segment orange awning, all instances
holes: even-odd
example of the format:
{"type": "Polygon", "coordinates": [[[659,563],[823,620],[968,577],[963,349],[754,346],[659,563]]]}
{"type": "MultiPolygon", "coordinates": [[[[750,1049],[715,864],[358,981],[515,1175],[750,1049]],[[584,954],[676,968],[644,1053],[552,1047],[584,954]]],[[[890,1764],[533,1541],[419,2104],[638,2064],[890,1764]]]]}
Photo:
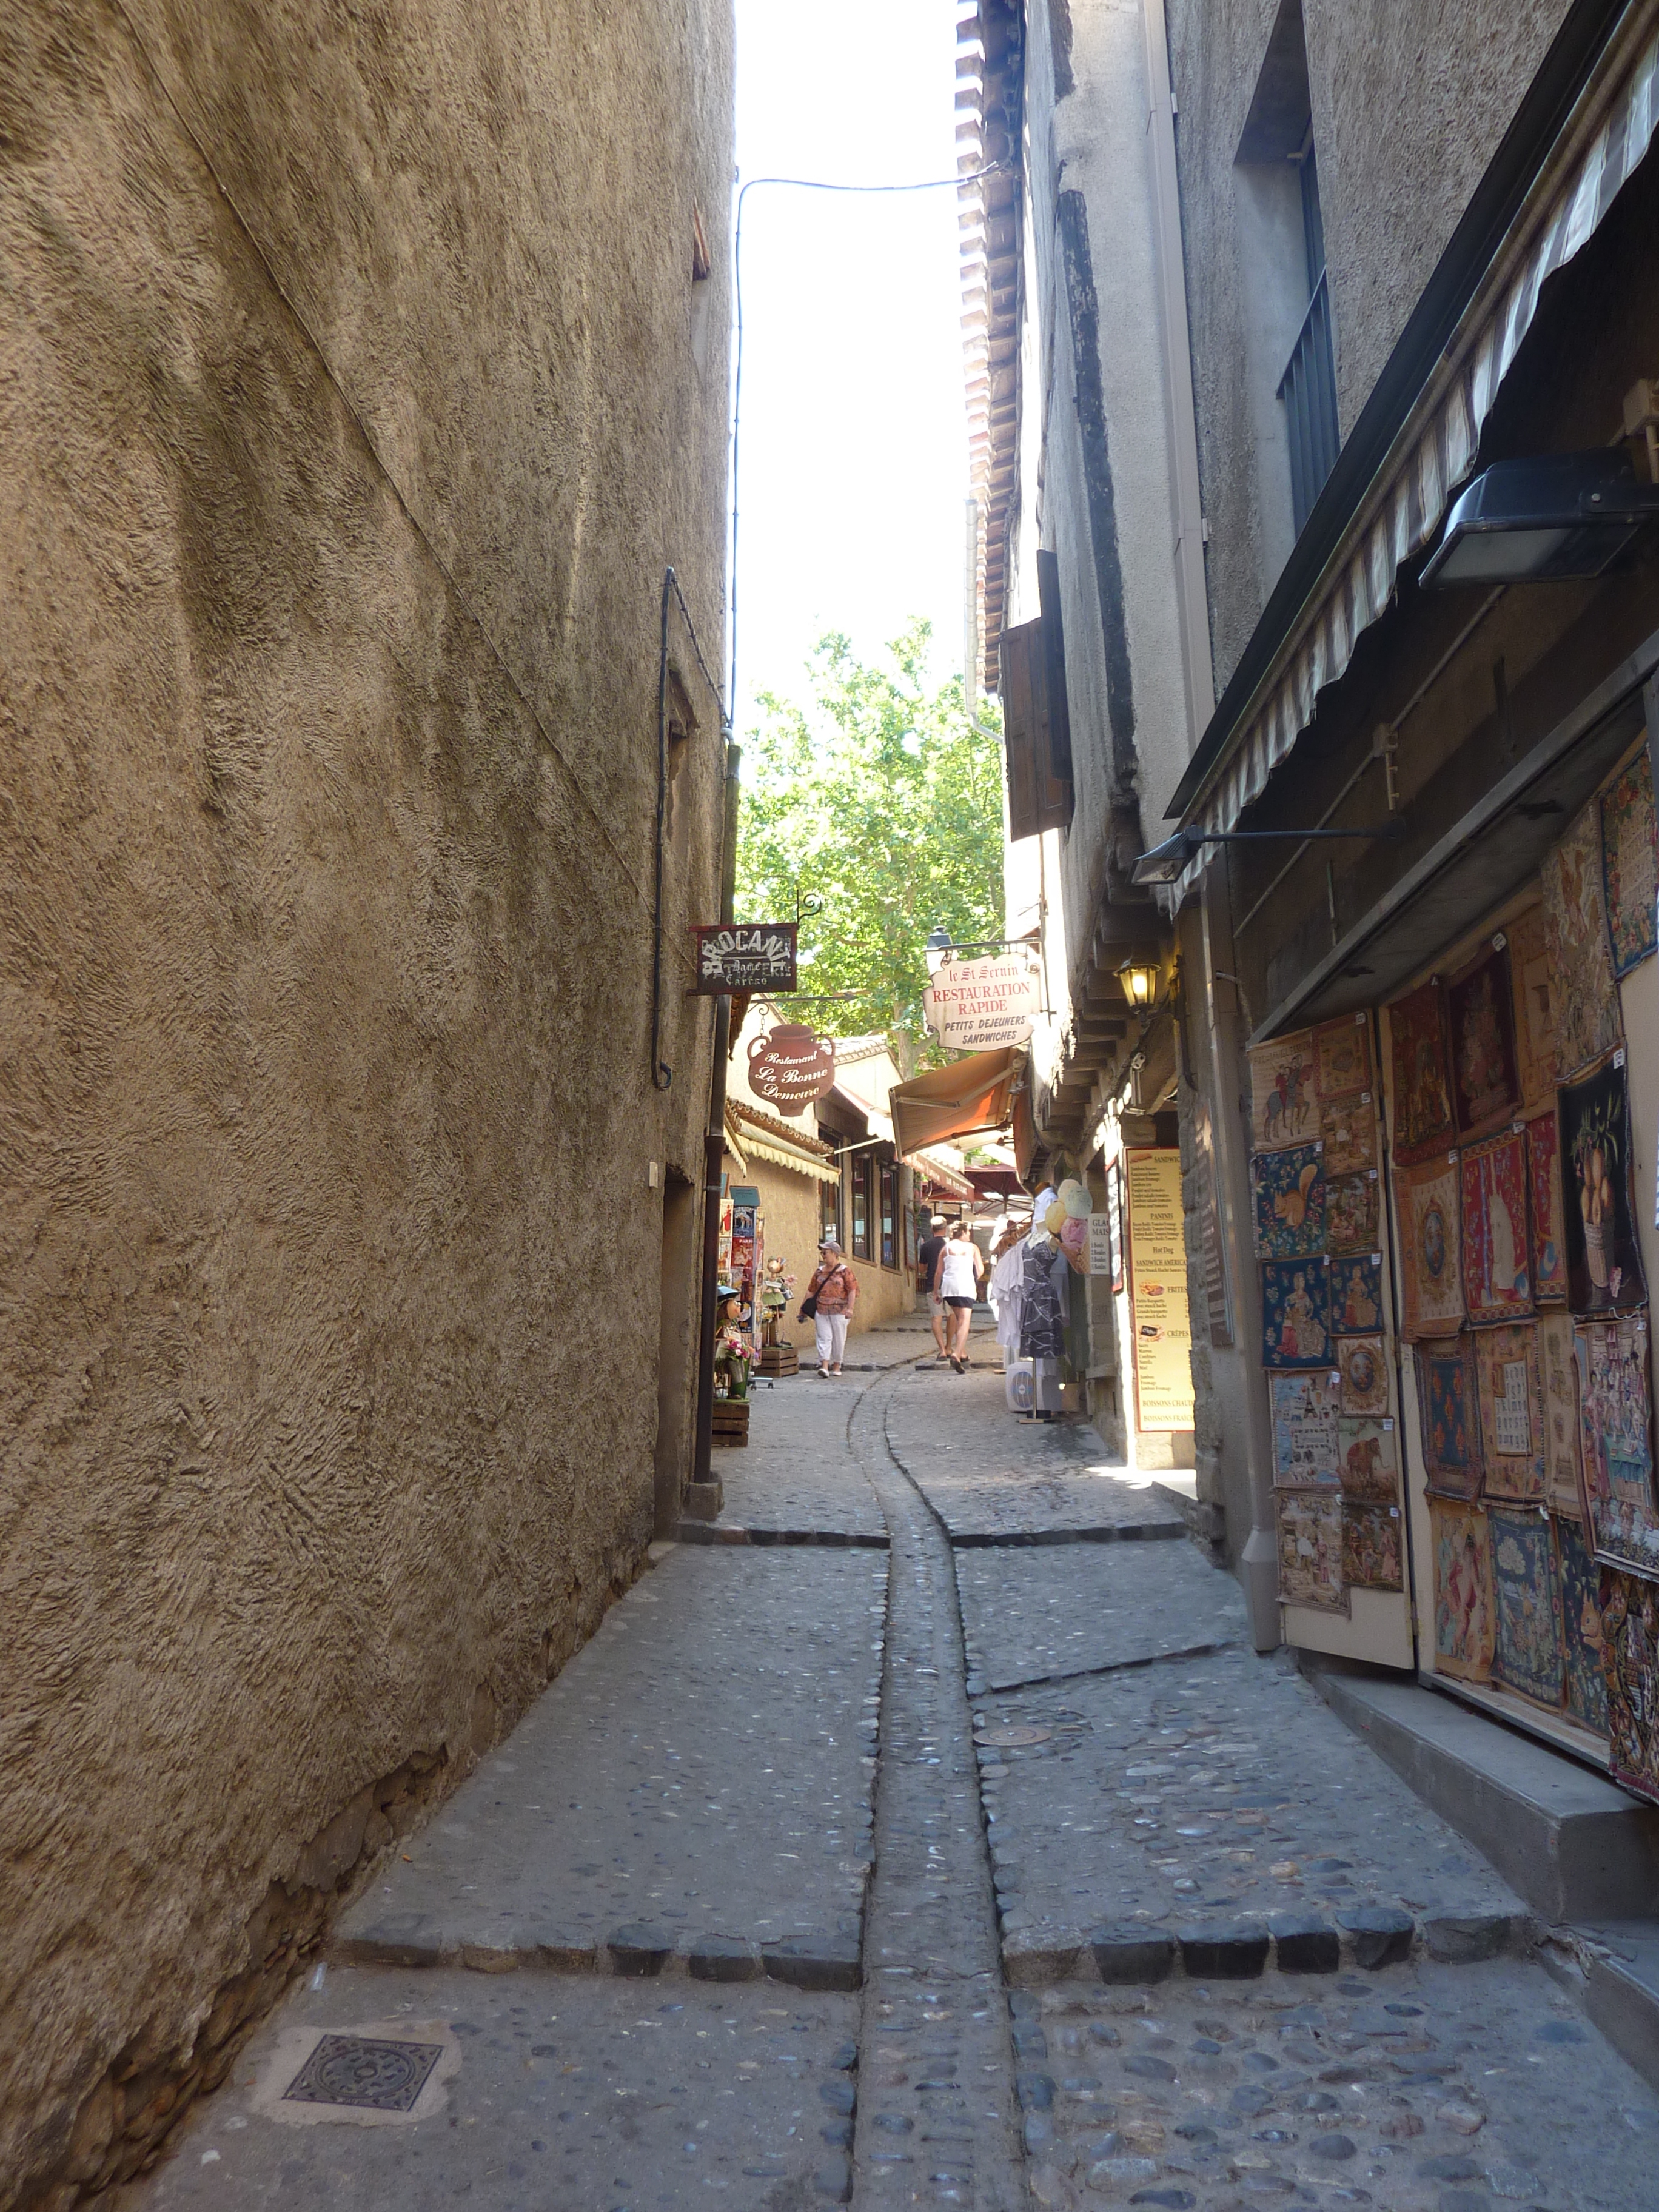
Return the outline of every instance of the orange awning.
{"type": "Polygon", "coordinates": [[[893,1087],[889,1097],[897,1151],[909,1155],[928,1146],[1000,1130],[1010,1123],[1014,1094],[1026,1082],[1027,1053],[1024,1046],[1005,1048],[969,1055],[893,1087]]]}

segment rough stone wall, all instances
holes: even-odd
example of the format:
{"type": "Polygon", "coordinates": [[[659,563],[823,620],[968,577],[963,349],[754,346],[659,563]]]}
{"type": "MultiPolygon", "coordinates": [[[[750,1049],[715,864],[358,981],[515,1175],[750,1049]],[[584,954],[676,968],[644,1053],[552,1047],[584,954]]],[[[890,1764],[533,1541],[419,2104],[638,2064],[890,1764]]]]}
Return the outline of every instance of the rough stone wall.
{"type": "MultiPolygon", "coordinates": [[[[1352,428],[1564,15],[1568,0],[1478,0],[1450,10],[1426,0],[1304,0],[1304,26],[1334,331],[1340,413],[1345,435],[1352,428]]],[[[1208,562],[1216,689],[1224,688],[1278,576],[1282,539],[1263,503],[1246,376],[1249,313],[1236,155],[1279,9],[1279,0],[1167,0],[1203,497],[1211,532],[1208,562]]]]}
{"type": "Polygon", "coordinates": [[[294,1968],[342,1887],[512,1721],[630,1578],[651,1528],[660,1206],[648,1158],[697,1170],[708,1019],[684,997],[684,921],[717,896],[718,726],[679,631],[675,649],[696,708],[687,860],[667,890],[666,1096],[648,1080],[658,592],[672,560],[710,648],[720,635],[732,40],[726,0],[613,11],[597,0],[40,0],[0,19],[0,1479],[6,1640],[0,1656],[0,2205],[69,2203],[140,2160],[294,1968]],[[695,206],[717,274],[690,281],[695,206]]]}

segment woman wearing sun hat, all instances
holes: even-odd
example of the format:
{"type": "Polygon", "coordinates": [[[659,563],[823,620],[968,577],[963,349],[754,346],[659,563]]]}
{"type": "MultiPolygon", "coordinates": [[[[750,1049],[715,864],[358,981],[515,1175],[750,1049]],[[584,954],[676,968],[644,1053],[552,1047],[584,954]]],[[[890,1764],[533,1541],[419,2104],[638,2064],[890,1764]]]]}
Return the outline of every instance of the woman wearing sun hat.
{"type": "Polygon", "coordinates": [[[845,1340],[856,1302],[858,1285],[856,1278],[846,1265],[838,1239],[832,1236],[825,1237],[819,1245],[821,1258],[807,1287],[806,1298],[811,1303],[818,1358],[817,1374],[824,1379],[842,1375],[845,1340]]]}

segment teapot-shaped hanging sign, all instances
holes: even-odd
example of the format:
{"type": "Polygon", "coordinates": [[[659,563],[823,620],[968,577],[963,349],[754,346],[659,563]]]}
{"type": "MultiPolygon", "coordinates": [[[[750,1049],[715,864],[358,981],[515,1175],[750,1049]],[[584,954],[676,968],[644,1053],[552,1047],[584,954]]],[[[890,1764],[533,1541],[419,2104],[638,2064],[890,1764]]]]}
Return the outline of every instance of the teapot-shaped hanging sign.
{"type": "Polygon", "coordinates": [[[831,1088],[835,1079],[835,1041],[819,1036],[806,1024],[779,1024],[768,1033],[752,1039],[749,1047],[749,1083],[756,1094],[776,1104],[786,1117],[799,1115],[831,1088]]]}

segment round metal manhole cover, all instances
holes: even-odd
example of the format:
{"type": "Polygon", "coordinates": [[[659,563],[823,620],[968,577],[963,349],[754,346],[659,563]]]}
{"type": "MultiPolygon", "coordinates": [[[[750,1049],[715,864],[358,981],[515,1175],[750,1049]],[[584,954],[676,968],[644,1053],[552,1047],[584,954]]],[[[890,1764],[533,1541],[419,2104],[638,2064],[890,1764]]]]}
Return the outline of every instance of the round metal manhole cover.
{"type": "Polygon", "coordinates": [[[350,2035],[324,2034],[283,2094],[283,2101],[344,2106],[402,2113],[411,2111],[443,2052],[443,2045],[398,2041],[350,2035]]]}
{"type": "Polygon", "coordinates": [[[1047,1727],[1010,1726],[977,1733],[974,1740],[976,1746],[982,1748],[1006,1748],[1030,1747],[1048,1741],[1053,1732],[1047,1727]]]}

